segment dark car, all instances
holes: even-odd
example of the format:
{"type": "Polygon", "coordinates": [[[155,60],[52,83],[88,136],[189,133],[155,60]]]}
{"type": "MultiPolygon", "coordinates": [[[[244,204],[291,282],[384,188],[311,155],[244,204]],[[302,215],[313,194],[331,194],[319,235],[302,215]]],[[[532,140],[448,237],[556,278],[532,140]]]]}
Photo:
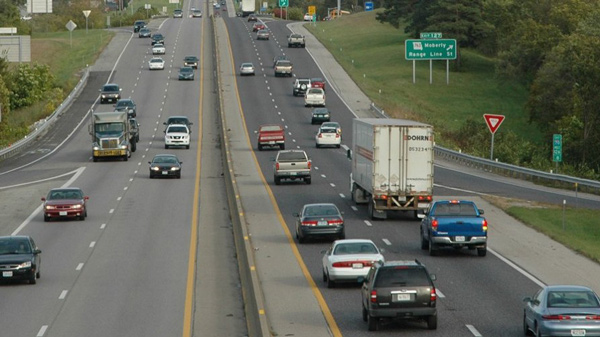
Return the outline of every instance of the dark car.
{"type": "Polygon", "coordinates": [[[194,80],[194,71],[192,67],[183,67],[179,69],[178,79],[181,80],[194,80]]]}
{"type": "Polygon", "coordinates": [[[120,99],[121,99],[121,89],[118,84],[110,83],[106,83],[100,90],[101,94],[100,101],[101,104],[116,102],[120,99]]]}
{"type": "Polygon", "coordinates": [[[129,119],[130,129],[130,140],[132,143],[132,152],[135,152],[136,148],[136,143],[139,142],[139,127],[140,125],[135,118],[131,118],[129,119]],[[135,140],[135,142],[134,142],[131,140],[135,140]]]}
{"type": "Polygon", "coordinates": [[[384,319],[388,320],[401,319],[425,320],[429,329],[437,329],[436,289],[433,282],[435,275],[429,273],[424,265],[417,260],[412,261],[390,261],[374,264],[363,281],[361,290],[362,304],[362,319],[367,322],[369,331],[376,331],[379,327],[380,320],[384,319]]]}
{"type": "Polygon", "coordinates": [[[183,124],[187,126],[191,134],[192,130],[191,125],[193,125],[193,123],[189,121],[189,118],[185,116],[170,116],[165,123],[164,121],[163,125],[167,126],[171,124],[183,124]]]}
{"type": "Polygon", "coordinates": [[[115,107],[115,111],[126,111],[128,115],[128,117],[133,118],[131,117],[136,117],[137,114],[136,109],[136,104],[132,99],[128,98],[129,99],[119,99],[116,103],[114,107],[115,107]]]}
{"type": "Polygon", "coordinates": [[[19,235],[20,236],[4,236],[0,237],[0,272],[1,270],[0,280],[24,280],[29,282],[29,284],[36,284],[36,281],[40,276],[41,250],[36,245],[32,237],[19,235]]]}
{"type": "Polygon", "coordinates": [[[150,164],[149,173],[149,178],[164,177],[175,177],[179,179],[181,178],[181,166],[182,162],[174,155],[170,154],[158,154],[160,155],[155,155],[152,161],[148,162],[150,164]]]}
{"type": "Polygon", "coordinates": [[[255,23],[254,22],[253,28],[253,32],[257,32],[257,31],[266,29],[266,26],[262,23],[257,23],[259,22],[255,23]]]}
{"type": "Polygon", "coordinates": [[[304,96],[306,92],[307,89],[310,88],[311,82],[310,84],[310,79],[306,78],[297,78],[294,83],[293,86],[293,95],[296,96],[304,96]]]}
{"type": "Polygon", "coordinates": [[[133,26],[134,32],[139,32],[141,29],[146,27],[147,25],[148,24],[144,21],[142,20],[138,20],[136,21],[135,21],[133,26]]]}
{"type": "Polygon", "coordinates": [[[41,200],[43,201],[44,221],[50,221],[51,219],[64,218],[76,218],[83,221],[87,216],[87,201],[89,197],[84,195],[83,191],[79,188],[71,187],[69,188],[56,188],[49,191],[46,197],[42,197],[41,200]]]}
{"type": "Polygon", "coordinates": [[[158,43],[164,44],[164,37],[163,35],[159,33],[152,34],[151,41],[152,39],[151,44],[154,45],[158,43]]]}
{"type": "Polygon", "coordinates": [[[312,124],[320,124],[324,122],[329,122],[330,120],[330,111],[326,108],[314,108],[312,112],[311,123],[312,124]]]}
{"type": "Polygon", "coordinates": [[[248,17],[247,21],[249,22],[253,21],[251,22],[257,22],[258,20],[256,16],[257,15],[252,14],[251,13],[248,17]]]}
{"type": "Polygon", "coordinates": [[[151,33],[150,29],[146,28],[141,28],[138,33],[138,37],[141,38],[149,38],[151,37],[151,33]]]}
{"type": "Polygon", "coordinates": [[[300,213],[293,214],[296,218],[296,237],[299,243],[304,243],[308,237],[332,237],[335,239],[345,239],[345,235],[344,220],[340,211],[333,203],[320,203],[316,204],[308,204],[304,205],[300,213]]]}
{"type": "Polygon", "coordinates": [[[532,297],[524,298],[525,305],[523,319],[524,335],[528,335],[543,336],[600,336],[600,300],[595,292],[588,287],[573,285],[550,285],[541,289],[532,297]]]}
{"type": "Polygon", "coordinates": [[[189,67],[196,69],[198,68],[198,64],[199,60],[198,57],[194,56],[188,56],[184,57],[184,66],[189,67]]]}

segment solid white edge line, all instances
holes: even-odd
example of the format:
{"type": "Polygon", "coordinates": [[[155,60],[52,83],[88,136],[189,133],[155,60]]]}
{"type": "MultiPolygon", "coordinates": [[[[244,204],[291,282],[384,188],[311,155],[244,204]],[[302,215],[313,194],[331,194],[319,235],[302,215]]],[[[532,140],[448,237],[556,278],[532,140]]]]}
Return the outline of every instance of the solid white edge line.
{"type": "Polygon", "coordinates": [[[511,261],[500,254],[496,252],[492,249],[488,247],[487,250],[498,258],[517,271],[541,287],[545,287],[547,285],[546,284],[511,261]]]}
{"type": "Polygon", "coordinates": [[[441,298],[445,298],[446,297],[437,287],[436,289],[436,293],[437,297],[441,298]]]}
{"type": "Polygon", "coordinates": [[[482,336],[474,326],[472,325],[467,324],[466,326],[469,331],[476,337],[482,337],[482,336]]]}
{"type": "Polygon", "coordinates": [[[355,206],[351,206],[351,209],[354,211],[358,211],[358,208],[355,206]]]}
{"type": "MultiPolygon", "coordinates": [[[[40,205],[30,214],[28,218],[16,228],[11,235],[11,236],[18,235],[19,232],[30,223],[33,218],[35,217],[42,211],[43,205],[40,205]]],[[[71,172],[71,173],[75,172],[75,174],[66,182],[60,187],[62,188],[66,187],[72,184],[81,174],[85,169],[85,167],[80,167],[80,168],[76,170],[71,172]]]]}
{"type": "Polygon", "coordinates": [[[75,174],[79,174],[80,169],[81,171],[85,170],[85,167],[81,167],[77,169],[66,173],[51,177],[38,180],[19,184],[0,187],[0,190],[8,189],[18,187],[25,186],[33,184],[36,184],[60,178],[70,175],[75,174]]]}

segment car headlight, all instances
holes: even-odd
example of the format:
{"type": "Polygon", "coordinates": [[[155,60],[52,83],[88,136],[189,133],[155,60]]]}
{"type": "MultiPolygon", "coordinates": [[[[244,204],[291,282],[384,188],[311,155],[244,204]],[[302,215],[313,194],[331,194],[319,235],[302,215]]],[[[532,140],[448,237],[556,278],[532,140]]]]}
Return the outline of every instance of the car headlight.
{"type": "Polygon", "coordinates": [[[32,262],[30,261],[26,261],[28,262],[24,262],[18,265],[17,268],[18,269],[26,268],[30,268],[32,266],[32,262]]]}
{"type": "Polygon", "coordinates": [[[93,150],[96,151],[100,150],[100,147],[98,146],[93,146],[93,150]]]}
{"type": "Polygon", "coordinates": [[[106,98],[106,95],[104,94],[101,95],[102,98],[106,98]]]}
{"type": "Polygon", "coordinates": [[[120,149],[127,149],[127,145],[120,145],[120,149]]]}
{"type": "Polygon", "coordinates": [[[159,171],[160,170],[159,167],[151,167],[150,169],[154,171],[159,171]]]}
{"type": "Polygon", "coordinates": [[[56,207],[51,205],[46,205],[45,208],[47,210],[51,210],[56,209],[56,207]]]}
{"type": "Polygon", "coordinates": [[[181,169],[178,167],[173,167],[172,166],[171,171],[176,171],[181,169]]]}
{"type": "Polygon", "coordinates": [[[82,205],[80,204],[75,204],[77,205],[73,205],[72,208],[77,209],[83,208],[82,207],[82,205]]]}

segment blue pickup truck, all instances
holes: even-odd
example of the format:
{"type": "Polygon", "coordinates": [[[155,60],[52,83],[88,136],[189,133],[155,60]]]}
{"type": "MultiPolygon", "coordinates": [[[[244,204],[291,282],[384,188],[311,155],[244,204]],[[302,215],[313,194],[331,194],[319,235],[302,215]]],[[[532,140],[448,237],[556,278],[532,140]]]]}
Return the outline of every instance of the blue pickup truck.
{"type": "Polygon", "coordinates": [[[487,252],[488,223],[483,216],[484,211],[478,208],[474,202],[470,201],[448,200],[444,201],[436,201],[432,203],[425,213],[420,227],[421,249],[426,250],[428,249],[431,256],[436,256],[440,247],[451,247],[456,249],[460,249],[466,247],[471,250],[477,249],[478,256],[485,256],[487,252]]]}

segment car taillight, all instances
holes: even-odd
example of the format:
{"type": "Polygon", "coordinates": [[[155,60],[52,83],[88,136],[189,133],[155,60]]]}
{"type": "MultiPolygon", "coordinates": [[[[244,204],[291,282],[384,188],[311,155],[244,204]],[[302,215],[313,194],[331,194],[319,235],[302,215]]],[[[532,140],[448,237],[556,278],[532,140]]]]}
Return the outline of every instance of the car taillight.
{"type": "Polygon", "coordinates": [[[280,168],[279,163],[276,163],[276,170],[279,170],[280,168]]]}
{"type": "Polygon", "coordinates": [[[301,222],[302,226],[316,226],[318,222],[316,220],[314,221],[303,221],[301,222]]]}
{"type": "Polygon", "coordinates": [[[571,318],[570,316],[566,315],[542,315],[542,318],[545,320],[570,320],[571,318]]]}
{"type": "Polygon", "coordinates": [[[430,300],[431,302],[435,302],[437,298],[437,294],[435,288],[436,287],[432,287],[430,291],[430,300]]]}
{"type": "Polygon", "coordinates": [[[336,133],[336,138],[340,138],[340,137],[339,133],[336,133]]]}
{"type": "Polygon", "coordinates": [[[433,231],[437,231],[438,227],[438,222],[437,220],[433,220],[431,224],[432,229],[433,231]]]}
{"type": "Polygon", "coordinates": [[[428,195],[429,196],[418,196],[418,200],[421,201],[432,201],[432,196],[428,195]]]}
{"type": "Polygon", "coordinates": [[[311,168],[312,163],[309,159],[308,164],[308,169],[312,169],[311,168]]]}
{"type": "Polygon", "coordinates": [[[335,219],[333,220],[328,220],[328,225],[341,225],[343,224],[343,220],[339,219],[335,219]]]}
{"type": "Polygon", "coordinates": [[[386,195],[376,195],[375,194],[374,199],[378,199],[387,200],[388,198],[388,196],[386,195]]]}
{"type": "Polygon", "coordinates": [[[488,224],[486,220],[483,220],[482,223],[482,227],[483,231],[487,231],[488,229],[488,224]]]}
{"type": "Polygon", "coordinates": [[[318,138],[322,138],[323,136],[320,132],[318,135],[318,138]]]}
{"type": "Polygon", "coordinates": [[[376,290],[372,290],[370,294],[370,302],[375,303],[377,303],[377,294],[376,290]]]}
{"type": "Polygon", "coordinates": [[[586,315],[586,320],[600,320],[600,316],[598,315],[588,315],[587,317],[586,315]]]}
{"type": "Polygon", "coordinates": [[[351,268],[356,264],[362,264],[364,268],[365,267],[371,267],[373,263],[370,261],[344,261],[342,262],[336,262],[332,264],[333,267],[338,268],[351,268]]]}

